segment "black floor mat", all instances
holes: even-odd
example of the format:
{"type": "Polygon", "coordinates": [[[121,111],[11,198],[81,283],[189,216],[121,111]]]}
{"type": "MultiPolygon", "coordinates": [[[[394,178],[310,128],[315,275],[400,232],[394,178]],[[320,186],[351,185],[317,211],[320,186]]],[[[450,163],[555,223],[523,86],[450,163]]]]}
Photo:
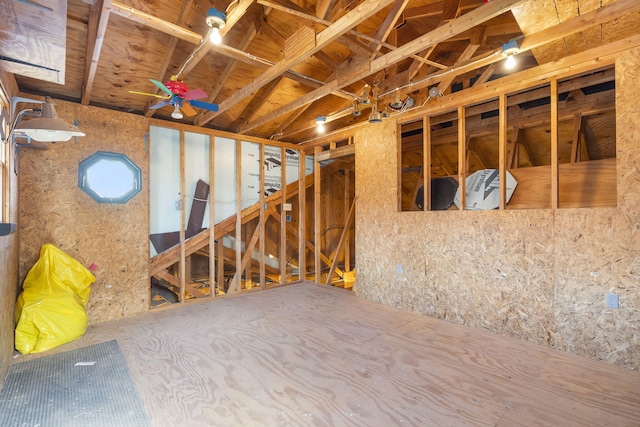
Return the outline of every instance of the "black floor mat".
{"type": "Polygon", "coordinates": [[[137,427],[151,425],[142,405],[127,367],[126,362],[116,341],[111,341],[67,352],[15,364],[11,367],[0,396],[0,426],[6,427],[23,426],[57,427],[81,426],[85,427],[100,426],[137,427]]]}

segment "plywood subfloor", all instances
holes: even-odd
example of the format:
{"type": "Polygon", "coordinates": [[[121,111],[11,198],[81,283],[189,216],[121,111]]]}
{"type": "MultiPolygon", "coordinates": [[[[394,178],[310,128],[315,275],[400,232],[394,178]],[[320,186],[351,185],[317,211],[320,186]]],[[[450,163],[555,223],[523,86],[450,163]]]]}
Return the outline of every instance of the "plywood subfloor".
{"type": "MultiPolygon", "coordinates": [[[[362,300],[348,291],[305,283],[205,302],[91,326],[85,336],[53,351],[62,351],[117,338],[149,417],[155,426],[487,426],[545,426],[640,426],[640,373],[553,350],[362,300]]],[[[34,356],[20,356],[17,361],[34,356]]]]}

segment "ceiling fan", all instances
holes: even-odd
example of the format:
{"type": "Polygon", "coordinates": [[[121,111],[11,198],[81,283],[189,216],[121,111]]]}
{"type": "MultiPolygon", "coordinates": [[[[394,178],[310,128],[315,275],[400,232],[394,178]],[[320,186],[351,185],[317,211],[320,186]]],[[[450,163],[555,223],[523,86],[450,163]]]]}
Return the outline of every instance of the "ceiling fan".
{"type": "Polygon", "coordinates": [[[193,116],[197,114],[196,110],[191,107],[192,106],[214,112],[218,111],[218,106],[219,105],[199,100],[208,96],[202,89],[197,89],[189,90],[187,84],[174,77],[164,83],[153,79],[149,79],[152,83],[165,93],[164,95],[133,91],[128,91],[131,93],[156,97],[164,100],[148,108],[153,109],[158,109],[168,105],[174,106],[174,110],[171,115],[174,119],[182,119],[184,115],[193,116]]]}

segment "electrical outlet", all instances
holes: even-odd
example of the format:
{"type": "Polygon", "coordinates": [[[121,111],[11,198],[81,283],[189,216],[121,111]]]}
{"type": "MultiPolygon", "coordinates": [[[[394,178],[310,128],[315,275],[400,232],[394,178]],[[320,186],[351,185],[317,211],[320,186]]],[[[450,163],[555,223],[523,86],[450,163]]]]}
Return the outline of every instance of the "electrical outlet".
{"type": "Polygon", "coordinates": [[[615,293],[606,293],[605,300],[606,309],[607,308],[618,309],[619,307],[619,295],[615,293]]]}
{"type": "Polygon", "coordinates": [[[396,269],[396,273],[399,275],[403,274],[403,269],[402,264],[397,264],[396,269]]]}

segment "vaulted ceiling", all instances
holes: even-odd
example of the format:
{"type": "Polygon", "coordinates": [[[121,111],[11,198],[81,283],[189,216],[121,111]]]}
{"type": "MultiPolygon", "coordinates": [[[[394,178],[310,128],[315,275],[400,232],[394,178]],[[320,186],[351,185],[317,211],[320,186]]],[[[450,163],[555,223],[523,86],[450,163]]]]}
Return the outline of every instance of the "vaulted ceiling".
{"type": "MultiPolygon", "coordinates": [[[[429,98],[429,88],[443,95],[504,75],[502,45],[515,39],[520,46],[518,70],[534,67],[636,34],[640,17],[638,0],[181,0],[22,0],[0,0],[2,15],[10,18],[0,33],[0,67],[14,73],[23,92],[170,120],[173,108],[149,109],[163,99],[129,91],[165,95],[149,79],[165,82],[173,76],[187,84],[190,89],[201,88],[208,96],[200,100],[219,105],[217,112],[195,108],[197,115],[184,117],[180,122],[297,143],[316,137],[316,116],[326,116],[329,130],[341,128],[368,119],[372,106],[359,103],[360,116],[354,115],[354,103],[360,99],[366,85],[379,94],[378,109],[383,111],[397,94],[403,102],[410,97],[416,107],[429,98]],[[221,30],[223,42],[216,46],[208,40],[207,12],[213,7],[226,13],[226,24],[221,30]]],[[[411,107],[405,104],[393,116],[411,107]]]]}

